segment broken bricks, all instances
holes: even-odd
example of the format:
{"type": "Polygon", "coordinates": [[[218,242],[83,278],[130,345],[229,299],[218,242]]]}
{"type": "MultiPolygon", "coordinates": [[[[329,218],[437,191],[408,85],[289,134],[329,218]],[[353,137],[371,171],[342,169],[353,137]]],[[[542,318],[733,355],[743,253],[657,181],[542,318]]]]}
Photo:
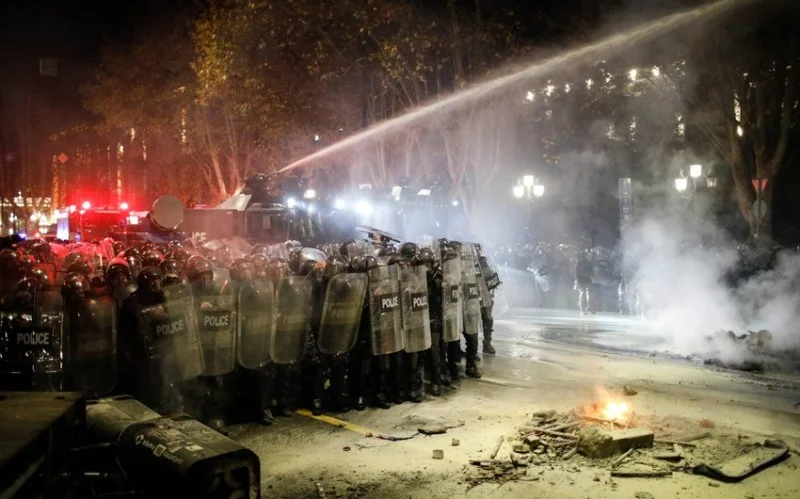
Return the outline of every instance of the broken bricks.
{"type": "Polygon", "coordinates": [[[595,427],[591,427],[581,431],[578,442],[578,448],[581,453],[590,457],[599,458],[605,458],[628,451],[629,449],[646,448],[652,447],[654,442],[654,433],[648,429],[636,428],[620,430],[603,430],[595,427]]]}
{"type": "Polygon", "coordinates": [[[434,449],[432,452],[432,458],[436,460],[442,460],[444,457],[444,453],[442,449],[434,449]]]}

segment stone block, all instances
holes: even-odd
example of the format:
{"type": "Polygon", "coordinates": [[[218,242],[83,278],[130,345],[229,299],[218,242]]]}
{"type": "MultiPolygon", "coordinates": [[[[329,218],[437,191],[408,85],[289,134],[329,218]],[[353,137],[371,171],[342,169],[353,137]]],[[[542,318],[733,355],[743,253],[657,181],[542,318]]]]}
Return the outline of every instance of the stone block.
{"type": "Polygon", "coordinates": [[[607,431],[595,427],[591,427],[581,432],[579,439],[578,446],[581,453],[590,457],[599,458],[606,458],[614,455],[623,453],[630,449],[652,447],[654,442],[654,435],[652,431],[644,428],[637,428],[607,431]]]}

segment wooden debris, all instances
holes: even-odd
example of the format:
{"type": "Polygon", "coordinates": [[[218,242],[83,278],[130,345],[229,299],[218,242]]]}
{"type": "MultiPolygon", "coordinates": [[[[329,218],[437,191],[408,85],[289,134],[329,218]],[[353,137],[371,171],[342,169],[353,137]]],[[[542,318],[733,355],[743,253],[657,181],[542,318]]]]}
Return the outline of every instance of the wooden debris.
{"type": "Polygon", "coordinates": [[[693,442],[695,441],[704,439],[709,438],[712,436],[710,432],[704,432],[697,434],[688,436],[684,438],[683,437],[683,441],[688,442],[693,442]]]}
{"type": "Polygon", "coordinates": [[[567,433],[549,430],[541,428],[539,428],[534,431],[534,433],[538,432],[546,435],[568,439],[573,440],[577,440],[578,438],[577,436],[567,433]]]}
{"type": "Polygon", "coordinates": [[[577,447],[573,447],[573,448],[563,455],[562,459],[564,460],[568,460],[572,458],[577,452],[577,447]]]}
{"type": "Polygon", "coordinates": [[[666,453],[654,454],[652,457],[655,459],[667,461],[679,461],[683,458],[682,454],[675,452],[671,453],[666,453]]]}
{"type": "Polygon", "coordinates": [[[504,436],[499,436],[495,446],[490,454],[490,460],[494,460],[498,453],[504,441],[504,436]]]}
{"type": "Polygon", "coordinates": [[[627,478],[655,478],[668,477],[672,475],[672,471],[659,471],[655,470],[651,471],[644,471],[622,470],[615,470],[610,473],[610,477],[627,478]]]}
{"type": "Polygon", "coordinates": [[[691,447],[696,447],[696,444],[690,442],[682,441],[670,440],[660,439],[656,439],[655,442],[657,444],[674,445],[678,444],[676,445],[691,447]]]}
{"type": "Polygon", "coordinates": [[[633,453],[634,449],[632,448],[631,448],[623,454],[616,460],[610,465],[611,469],[613,469],[620,465],[623,461],[624,461],[633,453]]]}

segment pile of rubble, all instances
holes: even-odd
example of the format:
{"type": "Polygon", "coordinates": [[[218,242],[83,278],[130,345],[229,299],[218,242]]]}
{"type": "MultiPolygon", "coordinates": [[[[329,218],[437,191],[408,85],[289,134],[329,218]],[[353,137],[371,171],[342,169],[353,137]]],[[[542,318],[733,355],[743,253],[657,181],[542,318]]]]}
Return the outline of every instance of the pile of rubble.
{"type": "MultiPolygon", "coordinates": [[[[686,426],[700,429],[691,434],[684,431],[682,436],[672,437],[668,422],[638,418],[632,413],[622,421],[587,415],[586,407],[561,414],[551,411],[537,411],[511,436],[501,437],[486,458],[471,460],[465,480],[470,487],[487,482],[501,483],[514,480],[537,480],[544,469],[561,469],[567,472],[579,472],[583,468],[608,471],[611,477],[624,478],[630,477],[653,478],[667,477],[676,472],[703,474],[721,481],[737,481],[788,456],[786,445],[779,441],[756,442],[740,435],[714,435],[708,430],[714,424],[706,420],[686,426]],[[658,436],[649,427],[659,432],[658,436]]],[[[601,480],[597,474],[594,481],[601,480]]]]}

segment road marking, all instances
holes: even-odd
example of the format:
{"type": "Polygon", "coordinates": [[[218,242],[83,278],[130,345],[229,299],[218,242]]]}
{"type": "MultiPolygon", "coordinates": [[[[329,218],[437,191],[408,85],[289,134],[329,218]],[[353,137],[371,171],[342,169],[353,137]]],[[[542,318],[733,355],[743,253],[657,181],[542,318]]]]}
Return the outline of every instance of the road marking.
{"type": "Polygon", "coordinates": [[[379,435],[381,432],[376,432],[355,424],[349,423],[333,417],[325,415],[316,416],[311,413],[311,411],[304,409],[298,409],[294,413],[304,416],[338,427],[365,435],[379,435]]]}

